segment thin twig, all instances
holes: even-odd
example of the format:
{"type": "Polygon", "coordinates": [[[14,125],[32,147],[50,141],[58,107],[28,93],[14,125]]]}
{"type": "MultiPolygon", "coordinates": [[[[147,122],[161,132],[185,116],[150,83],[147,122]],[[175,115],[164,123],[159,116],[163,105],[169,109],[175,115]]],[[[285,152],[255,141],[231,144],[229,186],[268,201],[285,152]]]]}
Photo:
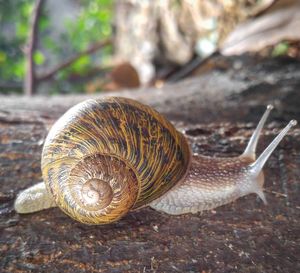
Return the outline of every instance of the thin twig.
{"type": "Polygon", "coordinates": [[[74,56],[69,58],[69,59],[57,65],[52,69],[44,74],[37,77],[37,79],[40,83],[40,81],[45,81],[50,79],[58,72],[66,68],[83,56],[91,54],[106,46],[110,45],[112,43],[111,39],[105,39],[107,40],[100,41],[95,43],[90,46],[85,50],[81,52],[80,52],[74,56]]]}
{"type": "Polygon", "coordinates": [[[189,76],[198,68],[205,64],[209,60],[214,57],[219,55],[219,51],[216,51],[211,54],[203,58],[199,56],[189,62],[182,67],[179,71],[175,73],[166,80],[169,82],[176,82],[183,79],[188,76],[189,76]]]}
{"type": "Polygon", "coordinates": [[[265,192],[271,193],[279,197],[282,197],[287,198],[287,194],[286,194],[279,192],[275,191],[265,190],[265,192]]]}

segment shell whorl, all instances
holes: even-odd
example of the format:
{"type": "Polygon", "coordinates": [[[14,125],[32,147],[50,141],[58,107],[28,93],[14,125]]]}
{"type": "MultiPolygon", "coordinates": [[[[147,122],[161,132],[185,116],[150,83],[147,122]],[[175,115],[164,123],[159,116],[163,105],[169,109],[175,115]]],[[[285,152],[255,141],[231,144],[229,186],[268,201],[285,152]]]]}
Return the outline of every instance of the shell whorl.
{"type": "Polygon", "coordinates": [[[121,160],[112,156],[98,154],[94,154],[83,158],[76,164],[67,166],[62,160],[50,165],[50,170],[47,166],[44,171],[48,173],[48,186],[58,206],[66,213],[73,218],[81,222],[89,224],[105,224],[116,220],[123,216],[134,204],[138,195],[138,180],[132,169],[121,160]]]}
{"type": "Polygon", "coordinates": [[[91,224],[100,224],[107,223],[117,220],[132,208],[138,208],[150,202],[163,194],[185,176],[188,168],[190,157],[189,147],[183,136],[161,115],[151,108],[133,100],[122,98],[107,98],[102,100],[88,100],[75,106],[59,119],[50,132],[45,142],[42,157],[42,166],[43,178],[57,205],[66,213],[80,222],[91,224]]]}

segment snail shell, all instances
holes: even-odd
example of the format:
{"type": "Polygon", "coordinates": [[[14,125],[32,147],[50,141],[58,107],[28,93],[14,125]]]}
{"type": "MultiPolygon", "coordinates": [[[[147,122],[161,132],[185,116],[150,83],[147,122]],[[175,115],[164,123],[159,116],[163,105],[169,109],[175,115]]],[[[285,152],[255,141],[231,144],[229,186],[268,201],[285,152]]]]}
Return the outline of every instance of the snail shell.
{"type": "Polygon", "coordinates": [[[175,129],[173,125],[160,114],[151,108],[131,99],[119,98],[107,98],[100,100],[88,100],[73,107],[58,120],[51,130],[45,142],[42,154],[42,172],[44,181],[49,192],[53,195],[54,201],[66,214],[83,223],[92,224],[103,224],[115,221],[132,209],[138,208],[161,196],[186,175],[190,159],[190,152],[188,144],[182,134],[175,129]]]}

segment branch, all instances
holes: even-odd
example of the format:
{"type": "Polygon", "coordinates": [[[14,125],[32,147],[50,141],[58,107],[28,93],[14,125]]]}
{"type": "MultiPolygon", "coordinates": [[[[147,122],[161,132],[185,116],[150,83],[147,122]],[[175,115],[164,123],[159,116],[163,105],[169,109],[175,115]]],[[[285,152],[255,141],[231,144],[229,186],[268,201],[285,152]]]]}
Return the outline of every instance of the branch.
{"type": "Polygon", "coordinates": [[[15,89],[19,91],[22,90],[22,83],[16,82],[4,82],[0,81],[0,89],[5,89],[3,90],[7,89],[12,90],[10,89],[15,89]]]}
{"type": "Polygon", "coordinates": [[[58,72],[66,68],[83,56],[91,54],[106,46],[110,45],[112,42],[112,40],[110,39],[105,39],[107,40],[100,41],[93,44],[85,50],[81,52],[80,52],[74,56],[69,58],[69,59],[59,64],[53,68],[49,71],[44,74],[39,76],[37,79],[40,83],[40,81],[45,81],[50,79],[58,72]]]}
{"type": "Polygon", "coordinates": [[[197,69],[203,65],[205,65],[208,61],[217,56],[219,56],[219,51],[215,51],[209,55],[205,57],[203,57],[197,56],[190,61],[188,62],[176,72],[165,80],[168,82],[176,82],[185,78],[192,75],[193,72],[197,69]]]}
{"type": "Polygon", "coordinates": [[[28,38],[28,42],[26,50],[26,75],[24,81],[24,93],[29,96],[32,95],[35,90],[36,85],[35,70],[35,66],[33,58],[33,55],[36,48],[37,43],[38,21],[41,14],[42,7],[44,0],[37,0],[35,7],[33,11],[32,19],[31,24],[30,33],[28,38]]]}

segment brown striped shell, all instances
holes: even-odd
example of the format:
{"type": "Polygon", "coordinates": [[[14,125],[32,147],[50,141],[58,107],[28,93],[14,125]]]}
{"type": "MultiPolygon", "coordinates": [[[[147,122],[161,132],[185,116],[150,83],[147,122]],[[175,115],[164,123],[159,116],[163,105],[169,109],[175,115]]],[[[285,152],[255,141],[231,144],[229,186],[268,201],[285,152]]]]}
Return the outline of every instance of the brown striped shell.
{"type": "Polygon", "coordinates": [[[88,100],[75,106],[68,111],[55,123],[46,140],[42,155],[42,167],[43,177],[48,189],[52,194],[57,205],[68,215],[81,222],[89,224],[103,224],[115,221],[124,215],[131,209],[138,208],[161,196],[185,176],[189,165],[190,157],[189,147],[184,137],[160,114],[151,108],[136,101],[124,98],[108,98],[100,100],[88,100]]]}

